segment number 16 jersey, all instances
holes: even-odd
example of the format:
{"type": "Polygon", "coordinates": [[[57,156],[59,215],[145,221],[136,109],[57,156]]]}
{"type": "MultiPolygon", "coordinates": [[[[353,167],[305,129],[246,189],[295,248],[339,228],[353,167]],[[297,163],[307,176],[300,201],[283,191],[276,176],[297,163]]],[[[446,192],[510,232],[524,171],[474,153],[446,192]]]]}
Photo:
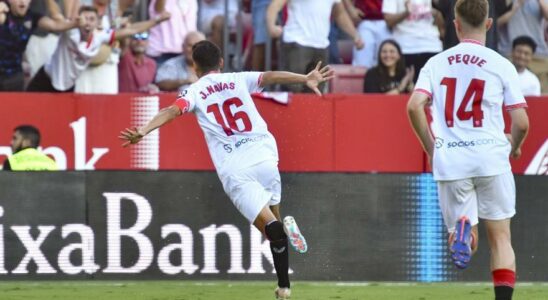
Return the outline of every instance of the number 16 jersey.
{"type": "Polygon", "coordinates": [[[275,139],[268,130],[267,125],[259,113],[250,94],[262,91],[261,84],[262,72],[220,73],[208,73],[179,95],[175,103],[183,110],[195,113],[206,140],[211,157],[220,179],[238,170],[269,160],[278,161],[278,153],[275,139]]]}
{"type": "Polygon", "coordinates": [[[509,61],[494,51],[473,40],[465,40],[456,46],[440,53],[430,59],[420,72],[415,91],[425,93],[432,99],[431,110],[433,121],[431,126],[435,139],[433,162],[434,180],[455,180],[474,177],[498,175],[510,171],[509,157],[511,146],[504,134],[503,106],[508,110],[527,106],[520,89],[517,71],[509,61]]]}

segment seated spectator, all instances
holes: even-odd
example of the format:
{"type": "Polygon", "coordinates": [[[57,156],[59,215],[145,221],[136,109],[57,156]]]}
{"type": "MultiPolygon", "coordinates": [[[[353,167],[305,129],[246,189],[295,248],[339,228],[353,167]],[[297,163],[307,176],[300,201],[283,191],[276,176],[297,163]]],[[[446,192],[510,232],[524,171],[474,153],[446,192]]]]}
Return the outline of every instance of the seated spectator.
{"type": "Polygon", "coordinates": [[[148,43],[149,34],[145,32],[133,35],[129,42],[129,46],[125,45],[128,41],[124,41],[121,60],[118,66],[119,68],[119,92],[130,92],[135,93],[139,92],[150,93],[155,93],[159,91],[158,87],[153,84],[156,71],[156,65],[155,61],[145,55],[148,43]]]}
{"type": "MultiPolygon", "coordinates": [[[[271,37],[277,38],[283,35],[282,40],[282,49],[283,55],[282,70],[301,74],[305,74],[314,68],[318,61],[327,62],[328,60],[329,33],[332,15],[338,26],[353,39],[355,46],[360,49],[363,48],[364,44],[346,12],[344,7],[340,0],[325,0],[321,1],[313,0],[273,0],[267,10],[267,25],[271,37]],[[286,24],[283,28],[276,24],[278,14],[287,3],[288,17],[286,24]],[[312,68],[307,71],[307,66],[312,68]]],[[[292,92],[304,92],[302,85],[292,85],[287,87],[292,92]]]]}
{"type": "Polygon", "coordinates": [[[193,68],[192,53],[192,47],[197,43],[205,39],[205,36],[200,32],[189,32],[184,40],[183,47],[183,54],[165,62],[158,70],[155,81],[160,90],[165,91],[181,91],[187,88],[190,84],[194,83],[198,79],[193,68]]]}
{"type": "Polygon", "coordinates": [[[21,125],[14,129],[13,135],[11,141],[12,155],[5,160],[3,166],[3,170],[18,171],[51,171],[58,170],[58,167],[55,161],[46,155],[37,150],[40,143],[40,133],[36,127],[29,125],[21,125]]]}
{"type": "Polygon", "coordinates": [[[159,69],[166,60],[181,55],[181,46],[185,37],[189,33],[197,30],[198,5],[196,0],[187,0],[183,1],[177,0],[152,0],[149,5],[149,14],[151,18],[155,18],[165,12],[169,12],[172,16],[169,20],[151,29],[150,34],[149,45],[147,49],[147,55],[155,60],[159,69]]]}
{"type": "Polygon", "coordinates": [[[531,61],[537,46],[535,42],[531,37],[525,36],[520,36],[513,40],[513,48],[511,56],[512,58],[512,62],[516,68],[519,76],[521,89],[524,96],[540,96],[541,90],[540,82],[536,75],[531,72],[527,69],[529,64],[531,61]]]}
{"type": "MultiPolygon", "coordinates": [[[[54,19],[39,13],[29,11],[30,0],[24,0],[20,1],[10,0],[9,5],[5,2],[0,2],[0,91],[24,91],[24,74],[22,68],[23,55],[25,51],[31,35],[37,28],[47,31],[56,32],[62,32],[77,27],[78,21],[67,21],[64,19],[54,19]]],[[[54,0],[47,0],[47,6],[57,6],[54,0]]]]}
{"type": "Polygon", "coordinates": [[[393,40],[385,40],[380,46],[378,54],[379,65],[368,70],[365,76],[364,83],[364,93],[381,93],[394,95],[395,94],[409,93],[413,90],[414,86],[413,80],[414,76],[414,70],[413,65],[406,69],[405,62],[400,46],[393,40]]]}
{"type": "Polygon", "coordinates": [[[542,93],[548,93],[548,45],[544,37],[544,27],[548,20],[548,0],[514,0],[512,9],[504,15],[500,17],[498,22],[499,28],[499,50],[503,55],[510,56],[512,49],[512,44],[513,40],[520,36],[529,36],[535,41],[537,48],[530,64],[529,68],[539,79],[541,83],[542,93]]]}
{"type": "Polygon", "coordinates": [[[367,68],[370,68],[378,64],[377,57],[380,44],[391,36],[390,31],[383,17],[382,10],[382,0],[359,0],[355,1],[347,0],[343,0],[350,17],[357,26],[357,30],[359,33],[362,40],[365,41],[365,46],[360,50],[354,47],[352,64],[355,66],[363,66],[367,68]]]}
{"type": "MultiPolygon", "coordinates": [[[[433,3],[435,8],[439,10],[442,15],[444,23],[444,29],[443,44],[445,50],[458,44],[459,42],[456,32],[454,22],[455,17],[454,10],[457,0],[434,0],[433,3]]],[[[489,17],[493,19],[493,25],[487,32],[486,47],[497,51],[498,47],[498,19],[512,9],[512,2],[507,0],[489,0],[489,17]]]]}
{"type": "MultiPolygon", "coordinates": [[[[214,43],[224,51],[223,44],[223,38],[225,19],[225,0],[200,0],[199,21],[199,29],[209,37],[210,41],[214,43]]],[[[228,0],[228,28],[234,28],[236,23],[236,16],[238,12],[238,0],[228,0]]]]}
{"type": "Polygon", "coordinates": [[[99,24],[97,9],[90,6],[82,6],[79,11],[79,17],[82,22],[79,27],[69,31],[61,35],[58,46],[52,58],[37,74],[29,85],[28,90],[35,92],[43,91],[58,92],[67,92],[73,90],[77,78],[86,68],[94,56],[97,55],[102,44],[111,44],[117,39],[121,39],[147,30],[160,23],[169,19],[170,15],[166,13],[155,19],[133,24],[129,27],[118,30],[105,29],[97,31],[99,24]]]}
{"type": "Polygon", "coordinates": [[[388,26],[392,29],[393,37],[401,47],[407,66],[414,66],[415,72],[414,82],[418,79],[418,74],[429,58],[442,51],[442,44],[440,40],[440,30],[443,29],[443,22],[440,12],[432,8],[432,0],[392,0],[390,1],[383,1],[382,11],[388,26]]]}

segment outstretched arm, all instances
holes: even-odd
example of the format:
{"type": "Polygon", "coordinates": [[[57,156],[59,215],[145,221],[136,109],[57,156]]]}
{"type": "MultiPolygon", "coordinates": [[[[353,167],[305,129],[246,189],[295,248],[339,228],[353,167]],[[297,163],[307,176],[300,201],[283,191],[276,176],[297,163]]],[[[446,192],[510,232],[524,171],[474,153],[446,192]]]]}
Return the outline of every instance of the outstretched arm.
{"type": "Polygon", "coordinates": [[[422,145],[423,149],[428,155],[430,160],[432,159],[434,141],[429,129],[425,108],[429,100],[429,98],[426,94],[418,92],[413,92],[413,93],[407,104],[407,111],[410,122],[414,131],[422,145]]]}
{"type": "Polygon", "coordinates": [[[133,35],[139,33],[146,31],[155,26],[171,18],[170,12],[163,12],[155,18],[149,20],[136,23],[129,25],[128,27],[117,30],[115,35],[117,39],[122,39],[133,35]]]}
{"type": "Polygon", "coordinates": [[[40,19],[38,23],[38,27],[44,30],[54,32],[60,32],[75,28],[78,26],[79,19],[77,18],[73,20],[66,20],[62,13],[60,8],[57,3],[53,0],[47,0],[46,2],[49,13],[51,17],[45,16],[40,19]]]}
{"type": "Polygon", "coordinates": [[[164,108],[156,115],[144,126],[140,128],[132,128],[134,129],[127,128],[120,132],[119,138],[125,142],[121,145],[124,147],[134,144],[138,143],[145,135],[171,121],[178,116],[180,116],[182,113],[181,109],[175,105],[171,105],[171,106],[164,108]]]}
{"type": "Polygon", "coordinates": [[[321,96],[321,93],[318,88],[318,85],[334,77],[334,71],[330,69],[329,64],[320,69],[322,61],[317,64],[316,68],[306,75],[289,72],[281,71],[270,71],[263,73],[261,83],[261,87],[273,84],[305,84],[317,94],[321,96]]]}

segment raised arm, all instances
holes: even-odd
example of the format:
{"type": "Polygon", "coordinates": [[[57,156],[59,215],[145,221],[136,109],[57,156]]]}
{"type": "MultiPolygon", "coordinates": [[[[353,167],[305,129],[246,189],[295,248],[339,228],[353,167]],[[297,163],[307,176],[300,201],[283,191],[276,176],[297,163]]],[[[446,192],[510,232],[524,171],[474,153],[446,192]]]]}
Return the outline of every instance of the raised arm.
{"type": "Polygon", "coordinates": [[[421,144],[423,149],[427,154],[430,160],[432,159],[433,151],[434,140],[432,135],[430,132],[426,114],[425,107],[428,103],[430,99],[426,94],[419,92],[413,92],[413,93],[407,104],[407,111],[410,122],[413,129],[421,144]]]}
{"type": "Polygon", "coordinates": [[[289,72],[281,71],[270,71],[263,73],[261,83],[261,87],[273,84],[305,84],[317,94],[321,96],[321,93],[318,88],[318,85],[334,77],[334,71],[327,65],[321,69],[321,61],[317,64],[316,68],[306,75],[289,72]]]}
{"type": "Polygon", "coordinates": [[[132,128],[134,129],[127,128],[120,132],[119,138],[125,142],[121,145],[124,147],[134,144],[138,143],[143,137],[152,131],[168,123],[178,116],[182,115],[181,109],[175,105],[170,106],[162,109],[144,126],[140,128],[132,128]]]}
{"type": "Polygon", "coordinates": [[[133,35],[139,33],[146,31],[155,26],[169,19],[171,16],[169,12],[163,12],[155,18],[149,20],[131,24],[131,25],[125,28],[120,29],[116,31],[116,39],[122,39],[133,35]]]}
{"type": "Polygon", "coordinates": [[[45,16],[40,19],[38,23],[38,27],[44,30],[52,32],[60,32],[75,28],[78,26],[79,19],[68,20],[64,17],[58,4],[53,0],[46,0],[46,4],[51,17],[45,16]]]}
{"type": "Polygon", "coordinates": [[[521,155],[521,147],[527,135],[529,128],[529,120],[525,108],[518,108],[509,111],[511,119],[511,133],[509,139],[512,145],[511,156],[514,158],[519,158],[521,155]]]}
{"type": "Polygon", "coordinates": [[[266,22],[267,28],[269,33],[272,38],[279,38],[282,34],[282,28],[280,25],[276,25],[277,18],[279,13],[287,2],[287,0],[273,0],[270,4],[267,9],[266,16],[266,22]]]}

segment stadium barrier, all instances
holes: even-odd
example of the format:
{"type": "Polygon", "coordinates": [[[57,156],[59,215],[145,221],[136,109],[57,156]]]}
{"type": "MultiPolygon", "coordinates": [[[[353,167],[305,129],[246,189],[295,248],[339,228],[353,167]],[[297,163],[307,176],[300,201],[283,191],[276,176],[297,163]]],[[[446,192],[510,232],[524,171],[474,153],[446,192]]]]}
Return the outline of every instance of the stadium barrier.
{"type": "MultiPolygon", "coordinates": [[[[0,173],[0,279],[179,279],[274,279],[268,243],[237,212],[225,195],[214,172],[95,171],[83,172],[0,173]]],[[[430,174],[392,174],[310,173],[283,173],[283,215],[295,215],[309,242],[309,253],[302,255],[291,252],[292,278],[302,280],[369,281],[413,281],[490,280],[487,241],[481,230],[480,250],[473,260],[471,270],[457,271],[449,262],[445,244],[446,238],[438,207],[435,185],[430,174]]],[[[548,281],[547,265],[546,220],[548,185],[546,176],[517,176],[518,214],[512,226],[519,270],[519,281],[548,281]]]]}
{"type": "MultiPolygon", "coordinates": [[[[185,116],[164,127],[146,138],[143,143],[129,149],[122,148],[117,137],[119,132],[127,126],[140,126],[161,108],[171,104],[176,96],[172,94],[162,94],[158,96],[114,95],[0,93],[0,108],[4,112],[0,121],[0,160],[11,153],[9,145],[13,128],[23,123],[35,124],[43,133],[43,149],[55,158],[62,169],[73,170],[151,169],[170,170],[213,170],[203,137],[194,116],[185,116]]],[[[427,163],[418,142],[410,128],[406,114],[407,96],[362,95],[329,94],[322,98],[311,95],[293,95],[290,103],[286,106],[271,101],[257,100],[257,106],[277,140],[280,152],[280,167],[283,171],[296,172],[409,172],[420,173],[428,171],[427,163]]],[[[548,174],[548,119],[544,116],[548,110],[548,97],[528,99],[531,130],[520,160],[513,161],[513,171],[518,174],[548,174]]]]}

